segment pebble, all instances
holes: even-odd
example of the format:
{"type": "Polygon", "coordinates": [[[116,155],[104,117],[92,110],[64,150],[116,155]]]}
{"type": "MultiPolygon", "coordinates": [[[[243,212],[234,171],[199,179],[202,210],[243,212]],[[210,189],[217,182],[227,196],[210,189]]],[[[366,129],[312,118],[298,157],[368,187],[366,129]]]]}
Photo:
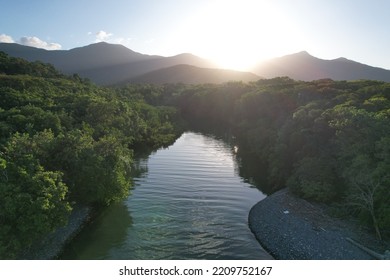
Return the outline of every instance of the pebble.
{"type": "Polygon", "coordinates": [[[346,240],[347,237],[357,240],[361,233],[359,230],[353,231],[350,227],[344,226],[338,219],[330,217],[323,213],[312,204],[303,199],[299,198],[294,195],[286,188],[269,196],[255,205],[251,210],[248,218],[249,226],[257,239],[264,249],[268,251],[274,258],[287,260],[292,259],[304,260],[309,259],[319,260],[326,259],[336,260],[343,259],[351,260],[356,259],[367,260],[375,258],[346,240]],[[286,205],[290,205],[295,209],[286,210],[286,205]]]}

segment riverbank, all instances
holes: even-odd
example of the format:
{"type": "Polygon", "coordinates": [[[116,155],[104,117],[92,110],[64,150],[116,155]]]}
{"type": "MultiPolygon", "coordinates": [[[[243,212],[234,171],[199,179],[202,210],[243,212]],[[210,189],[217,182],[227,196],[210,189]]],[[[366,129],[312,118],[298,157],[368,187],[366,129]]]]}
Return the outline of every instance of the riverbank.
{"type": "Polygon", "coordinates": [[[341,220],[327,215],[324,206],[313,204],[292,194],[288,189],[284,189],[269,196],[265,199],[257,203],[250,211],[248,220],[250,228],[261,245],[276,259],[312,259],[316,260],[329,259],[349,259],[347,260],[357,259],[368,260],[377,258],[364,251],[347,239],[351,239],[383,255],[386,248],[389,249],[388,244],[379,241],[370,233],[365,229],[349,221],[341,220]]]}
{"type": "Polygon", "coordinates": [[[57,258],[62,251],[64,247],[82,228],[86,222],[90,219],[91,211],[91,207],[82,206],[78,206],[73,209],[66,226],[59,228],[54,232],[32,246],[25,252],[21,255],[20,259],[35,260],[48,260],[57,258]]]}

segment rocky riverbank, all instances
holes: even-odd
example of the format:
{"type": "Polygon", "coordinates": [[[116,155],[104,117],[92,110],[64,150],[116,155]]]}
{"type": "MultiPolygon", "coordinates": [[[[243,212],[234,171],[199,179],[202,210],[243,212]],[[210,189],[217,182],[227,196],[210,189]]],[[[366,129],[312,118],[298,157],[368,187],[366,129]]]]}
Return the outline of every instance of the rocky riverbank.
{"type": "Polygon", "coordinates": [[[78,206],[73,209],[71,214],[67,225],[58,229],[53,233],[49,235],[39,242],[30,247],[26,252],[24,252],[20,259],[37,260],[46,260],[53,259],[57,258],[62,251],[67,242],[69,242],[81,229],[85,223],[89,220],[91,212],[91,208],[83,206],[78,206]]]}
{"type": "Polygon", "coordinates": [[[370,233],[365,229],[360,227],[352,222],[338,219],[327,215],[324,206],[313,204],[292,194],[288,189],[284,189],[269,196],[255,205],[251,210],[249,214],[249,226],[259,242],[271,255],[277,259],[312,259],[316,260],[329,259],[349,259],[347,260],[358,259],[368,260],[378,258],[360,248],[350,240],[355,241],[380,254],[384,253],[385,249],[389,249],[389,244],[379,241],[370,233]]]}

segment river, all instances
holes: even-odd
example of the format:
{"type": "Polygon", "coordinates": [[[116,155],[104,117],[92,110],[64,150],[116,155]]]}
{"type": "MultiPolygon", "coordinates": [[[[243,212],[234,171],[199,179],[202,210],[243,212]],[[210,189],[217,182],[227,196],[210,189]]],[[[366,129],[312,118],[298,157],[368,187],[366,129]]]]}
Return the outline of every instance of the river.
{"type": "Polygon", "coordinates": [[[247,226],[248,214],[251,207],[266,196],[259,190],[238,175],[238,167],[233,147],[221,140],[198,133],[188,132],[182,135],[173,145],[165,149],[161,149],[146,158],[137,160],[136,165],[139,174],[134,179],[134,186],[129,197],[122,202],[109,206],[69,244],[61,258],[66,259],[269,259],[270,257],[257,242],[247,226]]]}

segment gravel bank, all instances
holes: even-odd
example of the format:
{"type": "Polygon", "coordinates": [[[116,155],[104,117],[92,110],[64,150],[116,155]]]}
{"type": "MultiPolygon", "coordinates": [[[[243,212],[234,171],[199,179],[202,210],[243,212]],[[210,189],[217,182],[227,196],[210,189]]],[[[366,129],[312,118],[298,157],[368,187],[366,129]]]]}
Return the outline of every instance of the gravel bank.
{"type": "Polygon", "coordinates": [[[68,224],[64,227],[57,229],[54,233],[50,234],[40,242],[30,247],[19,259],[36,260],[45,260],[54,259],[60,254],[64,247],[66,243],[78,233],[84,224],[90,217],[91,209],[88,207],[79,206],[74,208],[69,218],[68,224]]]}
{"type": "Polygon", "coordinates": [[[301,199],[290,193],[289,189],[284,189],[273,194],[255,205],[251,210],[249,214],[249,226],[259,242],[271,255],[277,259],[312,259],[316,260],[329,259],[337,260],[342,259],[358,259],[369,260],[375,258],[347,240],[346,238],[350,238],[357,241],[367,247],[373,249],[378,253],[383,254],[386,248],[386,244],[377,240],[370,234],[363,229],[350,222],[340,220],[329,216],[324,213],[323,207],[309,203],[308,201],[301,199]]]}

